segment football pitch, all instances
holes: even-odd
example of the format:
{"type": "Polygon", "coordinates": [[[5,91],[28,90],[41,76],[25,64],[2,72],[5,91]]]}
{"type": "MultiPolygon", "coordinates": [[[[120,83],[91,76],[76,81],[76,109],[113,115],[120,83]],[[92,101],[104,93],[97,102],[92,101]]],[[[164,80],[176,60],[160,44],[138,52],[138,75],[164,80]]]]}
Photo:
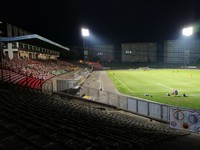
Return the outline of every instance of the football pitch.
{"type": "Polygon", "coordinates": [[[194,109],[196,110],[200,110],[200,70],[178,69],[161,69],[145,70],[141,70],[121,70],[107,71],[107,73],[120,93],[149,100],[161,103],[188,108],[194,109]],[[176,89],[178,90],[178,95],[172,95],[172,91],[176,89]],[[166,96],[167,91],[171,96],[166,96]],[[185,91],[186,97],[182,96],[185,91]]]}

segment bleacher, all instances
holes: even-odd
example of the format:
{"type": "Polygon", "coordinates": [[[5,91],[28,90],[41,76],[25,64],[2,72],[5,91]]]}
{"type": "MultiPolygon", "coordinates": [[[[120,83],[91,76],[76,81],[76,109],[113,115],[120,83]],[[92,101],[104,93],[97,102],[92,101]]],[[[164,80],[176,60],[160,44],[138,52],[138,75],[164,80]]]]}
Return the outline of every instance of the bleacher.
{"type": "MultiPolygon", "coordinates": [[[[57,60],[30,60],[16,59],[12,60],[4,59],[3,62],[3,78],[5,82],[13,83],[13,84],[24,87],[38,90],[42,89],[43,84],[49,79],[53,77],[61,74],[65,74],[67,73],[78,69],[77,66],[76,66],[65,61],[57,60]]],[[[0,77],[1,79],[1,75],[0,73],[0,77]]]]}
{"type": "Polygon", "coordinates": [[[126,150],[131,149],[137,150],[146,149],[160,142],[173,140],[176,137],[181,137],[186,134],[180,131],[180,132],[165,127],[155,126],[152,124],[143,123],[139,121],[123,117],[111,111],[90,105],[90,106],[82,104],[76,102],[76,98],[70,97],[72,98],[67,97],[57,98],[47,95],[36,93],[27,89],[14,87],[4,83],[0,83],[0,91],[1,95],[0,104],[0,149],[6,150],[17,149],[26,149],[30,150],[41,149],[47,150],[51,149],[53,150],[57,149],[61,150],[68,149],[79,150],[113,149],[117,150],[126,149],[126,150]]]}

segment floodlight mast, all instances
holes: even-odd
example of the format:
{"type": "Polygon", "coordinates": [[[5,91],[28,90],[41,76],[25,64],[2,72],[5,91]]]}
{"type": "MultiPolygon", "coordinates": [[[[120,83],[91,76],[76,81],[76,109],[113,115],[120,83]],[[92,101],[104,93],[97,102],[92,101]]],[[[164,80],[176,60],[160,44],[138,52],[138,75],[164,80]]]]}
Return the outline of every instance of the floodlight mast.
{"type": "Polygon", "coordinates": [[[81,31],[83,39],[83,47],[84,57],[84,61],[87,61],[88,59],[88,50],[85,49],[85,48],[86,42],[85,44],[86,40],[85,42],[86,39],[84,38],[89,37],[90,33],[89,34],[89,29],[85,28],[82,28],[81,31]]]}
{"type": "Polygon", "coordinates": [[[82,36],[84,37],[88,37],[89,35],[89,29],[83,28],[82,28],[81,32],[82,30],[82,36]]]}
{"type": "Polygon", "coordinates": [[[193,27],[185,27],[187,28],[183,28],[182,31],[182,35],[185,36],[191,36],[193,33],[193,27]]]}
{"type": "MultiPolygon", "coordinates": [[[[182,29],[182,35],[186,37],[189,37],[193,35],[193,26],[188,26],[190,27],[186,27],[182,29]]],[[[191,59],[185,56],[187,55],[183,56],[186,57],[184,59],[184,63],[185,65],[189,64],[190,60],[191,59]]]]}

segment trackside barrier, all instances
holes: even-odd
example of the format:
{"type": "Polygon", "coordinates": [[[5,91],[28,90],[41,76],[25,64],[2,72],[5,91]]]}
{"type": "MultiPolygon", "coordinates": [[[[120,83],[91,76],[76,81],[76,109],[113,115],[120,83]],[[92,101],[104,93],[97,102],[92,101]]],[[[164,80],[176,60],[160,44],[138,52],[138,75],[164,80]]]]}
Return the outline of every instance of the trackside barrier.
{"type": "Polygon", "coordinates": [[[90,88],[91,87],[82,86],[81,90],[80,91],[80,95],[94,96],[94,101],[95,101],[107,104],[112,105],[125,110],[130,111],[135,113],[140,114],[147,117],[156,119],[161,120],[165,122],[169,122],[170,120],[170,109],[172,106],[154,102],[141,99],[133,97],[129,97],[129,96],[112,93],[106,91],[102,91],[98,89],[90,88]]]}

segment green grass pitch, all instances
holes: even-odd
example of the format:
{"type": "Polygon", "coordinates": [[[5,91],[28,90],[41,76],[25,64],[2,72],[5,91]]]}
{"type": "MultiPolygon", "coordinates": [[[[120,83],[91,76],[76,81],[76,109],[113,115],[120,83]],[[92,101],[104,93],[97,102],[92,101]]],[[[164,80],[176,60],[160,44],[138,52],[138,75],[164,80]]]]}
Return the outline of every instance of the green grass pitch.
{"type": "Polygon", "coordinates": [[[107,73],[115,85],[119,92],[124,94],[149,100],[161,103],[193,109],[200,110],[200,70],[172,69],[161,69],[145,70],[141,70],[121,70],[107,71],[107,73]],[[172,89],[177,89],[180,93],[176,96],[172,95],[172,89]],[[166,96],[166,92],[170,92],[170,96],[166,96]],[[182,97],[184,92],[186,93],[186,97],[182,97]],[[144,96],[144,94],[149,94],[149,96],[144,96]]]}

